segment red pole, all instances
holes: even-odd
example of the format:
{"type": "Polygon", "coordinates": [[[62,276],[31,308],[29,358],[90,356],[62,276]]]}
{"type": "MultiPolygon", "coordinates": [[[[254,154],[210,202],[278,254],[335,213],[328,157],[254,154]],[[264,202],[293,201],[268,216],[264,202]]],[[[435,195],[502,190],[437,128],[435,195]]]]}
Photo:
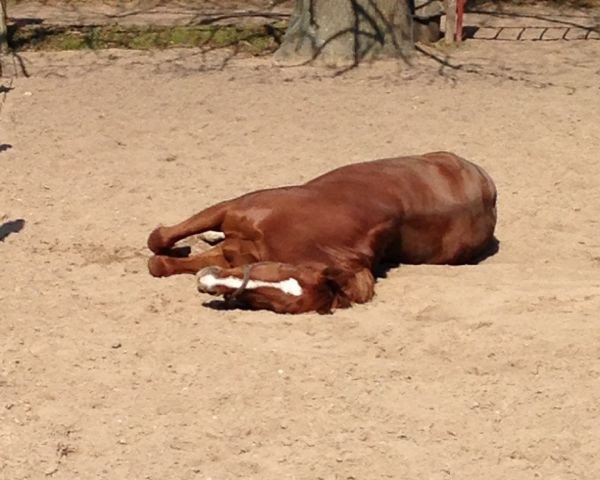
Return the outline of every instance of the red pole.
{"type": "Polygon", "coordinates": [[[456,41],[461,42],[463,38],[463,20],[464,12],[465,0],[457,0],[456,9],[457,7],[456,30],[456,41]]]}

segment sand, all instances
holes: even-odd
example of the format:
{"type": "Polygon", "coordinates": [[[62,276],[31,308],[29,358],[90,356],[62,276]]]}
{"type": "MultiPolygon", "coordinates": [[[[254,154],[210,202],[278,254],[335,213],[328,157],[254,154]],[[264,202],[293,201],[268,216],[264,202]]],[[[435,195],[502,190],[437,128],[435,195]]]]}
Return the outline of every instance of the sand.
{"type": "Polygon", "coordinates": [[[25,227],[0,241],[0,479],[381,479],[600,479],[600,215],[600,40],[531,42],[471,40],[449,55],[450,68],[419,55],[410,69],[391,61],[366,66],[336,77],[328,70],[276,68],[268,58],[224,58],[222,53],[201,56],[197,51],[29,53],[21,55],[31,77],[6,77],[0,121],[0,224],[24,218],[25,227]],[[213,203],[258,188],[300,182],[348,162],[447,149],[481,164],[495,179],[499,192],[498,253],[476,267],[402,266],[379,281],[373,302],[327,316],[215,310],[203,305],[211,298],[196,293],[191,275],[156,280],[147,275],[145,239],[154,226],[178,221],[213,203]]]}

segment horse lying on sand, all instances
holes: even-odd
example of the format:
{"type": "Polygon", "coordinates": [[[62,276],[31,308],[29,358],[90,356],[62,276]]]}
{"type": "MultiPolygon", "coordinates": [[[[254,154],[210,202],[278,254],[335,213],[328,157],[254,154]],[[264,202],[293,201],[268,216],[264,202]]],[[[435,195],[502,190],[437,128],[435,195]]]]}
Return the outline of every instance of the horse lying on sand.
{"type": "Polygon", "coordinates": [[[149,259],[149,272],[157,278],[182,273],[196,274],[199,291],[237,300],[251,309],[268,309],[279,313],[330,312],[335,309],[369,301],[374,295],[375,273],[381,264],[457,264],[474,263],[495,245],[496,205],[497,192],[492,179],[482,168],[449,152],[435,152],[422,155],[377,160],[343,166],[301,185],[261,190],[211,206],[177,225],[157,227],[148,237],[148,247],[156,254],[149,259]],[[203,233],[220,242],[204,253],[183,258],[170,255],[172,247],[182,238],[203,233]]]}

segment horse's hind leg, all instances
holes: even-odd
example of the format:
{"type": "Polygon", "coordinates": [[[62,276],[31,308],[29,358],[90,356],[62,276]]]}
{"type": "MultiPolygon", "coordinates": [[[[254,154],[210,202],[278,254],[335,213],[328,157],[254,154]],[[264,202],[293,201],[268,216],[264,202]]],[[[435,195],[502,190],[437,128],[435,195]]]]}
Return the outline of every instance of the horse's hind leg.
{"type": "Polygon", "coordinates": [[[149,249],[155,253],[165,253],[178,241],[191,235],[205,232],[209,230],[220,231],[227,211],[230,206],[230,202],[223,202],[214,206],[210,207],[175,225],[171,226],[161,226],[152,231],[147,242],[149,249]]]}
{"type": "Polygon", "coordinates": [[[221,244],[201,254],[180,258],[163,255],[155,255],[150,258],[148,262],[148,268],[151,275],[155,277],[164,277],[182,273],[195,274],[203,268],[210,266],[216,266],[224,268],[230,268],[231,264],[224,257],[221,244]]]}

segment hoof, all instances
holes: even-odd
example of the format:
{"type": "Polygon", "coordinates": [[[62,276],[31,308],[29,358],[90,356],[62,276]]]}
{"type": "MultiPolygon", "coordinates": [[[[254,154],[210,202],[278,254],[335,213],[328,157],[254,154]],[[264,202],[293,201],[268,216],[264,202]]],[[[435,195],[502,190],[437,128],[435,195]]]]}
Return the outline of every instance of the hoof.
{"type": "Polygon", "coordinates": [[[147,243],[148,248],[154,253],[159,253],[170,247],[169,243],[164,234],[164,227],[158,227],[152,231],[148,238],[147,243]]]}
{"type": "Polygon", "coordinates": [[[163,277],[170,276],[172,273],[171,269],[168,264],[168,260],[166,258],[159,256],[152,256],[148,261],[148,269],[150,274],[155,277],[163,277]]]}

